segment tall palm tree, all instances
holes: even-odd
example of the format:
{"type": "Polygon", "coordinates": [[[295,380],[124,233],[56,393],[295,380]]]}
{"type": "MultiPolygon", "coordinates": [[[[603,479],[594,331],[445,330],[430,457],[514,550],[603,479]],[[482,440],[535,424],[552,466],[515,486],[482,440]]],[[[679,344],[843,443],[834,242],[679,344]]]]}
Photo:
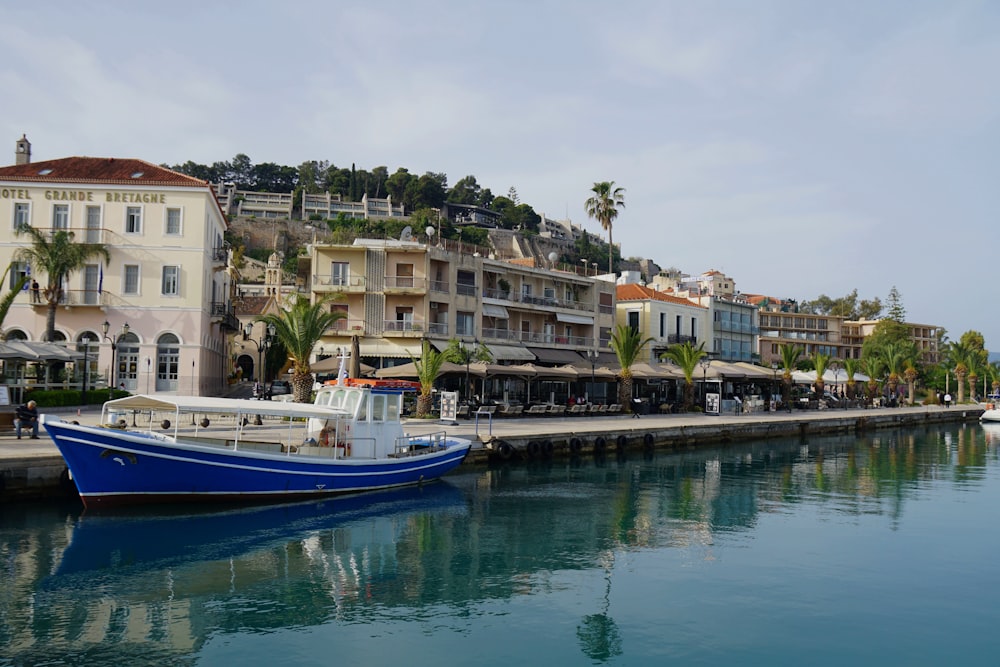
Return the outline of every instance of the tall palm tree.
{"type": "Polygon", "coordinates": [[[601,224],[602,229],[608,232],[609,246],[609,274],[614,273],[613,268],[614,247],[612,236],[613,223],[619,213],[619,209],[625,209],[624,196],[625,189],[621,187],[615,187],[614,181],[606,181],[602,182],[595,182],[590,191],[594,194],[585,201],[585,207],[588,217],[595,219],[601,224]]]}
{"type": "Polygon", "coordinates": [[[309,402],[314,382],[309,360],[315,346],[329,327],[344,316],[342,312],[330,310],[328,303],[331,299],[320,299],[314,303],[305,295],[295,294],[287,307],[274,314],[268,314],[257,319],[268,325],[273,325],[275,336],[285,347],[289,359],[292,363],[292,378],[293,400],[297,402],[309,402]]]}
{"type": "Polygon", "coordinates": [[[689,411],[693,402],[694,386],[693,377],[699,361],[708,354],[704,349],[704,342],[700,343],[697,347],[693,346],[690,341],[686,341],[682,344],[676,344],[668,347],[662,356],[671,360],[679,367],[685,378],[684,399],[684,410],[689,411]]]}
{"type": "Polygon", "coordinates": [[[905,371],[905,364],[911,358],[904,344],[894,343],[890,342],[881,347],[879,351],[883,367],[887,374],[887,380],[890,396],[895,397],[897,388],[905,371]]]}
{"type": "Polygon", "coordinates": [[[822,400],[824,395],[825,387],[825,381],[823,377],[826,371],[831,366],[832,355],[818,352],[811,355],[811,360],[816,374],[815,391],[818,399],[822,400]]]}
{"type": "Polygon", "coordinates": [[[446,359],[444,353],[437,352],[425,338],[422,345],[421,359],[411,358],[416,370],[417,378],[421,388],[416,407],[416,417],[421,418],[431,414],[433,407],[432,393],[434,384],[446,359]]]}
{"type": "Polygon", "coordinates": [[[618,325],[610,340],[610,346],[617,356],[621,369],[618,401],[626,412],[631,410],[631,403],[633,380],[631,369],[645,346],[653,340],[652,336],[642,339],[639,330],[626,325],[618,325]]]}
{"type": "Polygon", "coordinates": [[[949,344],[947,351],[948,362],[952,367],[956,377],[957,385],[957,403],[963,403],[965,399],[965,382],[970,369],[970,365],[974,363],[975,351],[968,346],[958,341],[955,341],[949,344]]]}
{"type": "Polygon", "coordinates": [[[797,345],[781,344],[779,350],[783,371],[782,375],[783,383],[783,401],[787,407],[790,405],[791,398],[792,372],[794,371],[803,352],[803,348],[797,345]]]}
{"type": "Polygon", "coordinates": [[[872,354],[862,358],[862,364],[865,374],[869,376],[868,384],[867,401],[870,403],[878,392],[878,378],[882,376],[884,365],[881,355],[872,354]]]}
{"type": "Polygon", "coordinates": [[[106,266],[110,258],[109,252],[103,244],[83,243],[76,243],[72,232],[60,229],[54,230],[41,230],[24,224],[14,231],[17,236],[28,235],[31,245],[20,248],[14,254],[14,258],[31,266],[33,276],[37,279],[40,274],[45,274],[45,285],[42,291],[47,307],[45,340],[53,342],[55,335],[55,320],[57,308],[64,296],[64,286],[67,279],[71,274],[83,268],[90,261],[97,258],[103,258],[106,266]]]}

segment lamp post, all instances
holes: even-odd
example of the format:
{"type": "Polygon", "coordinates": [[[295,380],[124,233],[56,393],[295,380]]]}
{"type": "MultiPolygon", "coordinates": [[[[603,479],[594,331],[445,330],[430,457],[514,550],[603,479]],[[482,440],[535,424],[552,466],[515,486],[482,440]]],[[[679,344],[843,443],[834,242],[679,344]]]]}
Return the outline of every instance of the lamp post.
{"type": "Polygon", "coordinates": [[[587,357],[590,362],[592,370],[591,385],[586,397],[589,404],[591,401],[591,394],[596,385],[595,370],[596,362],[599,357],[599,352],[595,349],[588,349],[586,352],[587,357]]]}
{"type": "Polygon", "coordinates": [[[777,411],[777,402],[774,398],[774,392],[778,385],[777,379],[779,366],[777,362],[772,360],[771,365],[773,376],[772,399],[772,411],[777,411]]]}
{"type": "Polygon", "coordinates": [[[697,362],[703,371],[703,404],[706,415],[707,413],[707,371],[711,364],[711,360],[708,356],[704,356],[697,362]]]}
{"type": "Polygon", "coordinates": [[[85,334],[82,339],[83,345],[83,365],[82,388],[82,405],[87,406],[87,390],[88,368],[88,354],[90,342],[89,334],[85,334]]]}
{"type": "Polygon", "coordinates": [[[112,353],[112,361],[111,372],[109,375],[109,400],[113,400],[113,393],[115,386],[117,386],[118,375],[116,370],[118,361],[117,358],[117,347],[121,339],[128,335],[130,328],[127,322],[123,324],[119,333],[112,337],[107,336],[111,326],[108,321],[104,321],[102,325],[103,338],[111,343],[112,353]]]}
{"type": "Polygon", "coordinates": [[[473,355],[478,347],[478,339],[474,339],[472,349],[465,348],[465,363],[466,369],[465,380],[466,400],[471,406],[470,379],[470,363],[473,355]]]}
{"type": "Polygon", "coordinates": [[[266,375],[263,362],[264,354],[270,346],[275,332],[275,328],[273,324],[268,324],[263,333],[261,339],[256,340],[251,337],[254,325],[250,322],[246,322],[243,328],[243,340],[252,343],[256,346],[258,353],[258,381],[266,382],[266,375]]]}

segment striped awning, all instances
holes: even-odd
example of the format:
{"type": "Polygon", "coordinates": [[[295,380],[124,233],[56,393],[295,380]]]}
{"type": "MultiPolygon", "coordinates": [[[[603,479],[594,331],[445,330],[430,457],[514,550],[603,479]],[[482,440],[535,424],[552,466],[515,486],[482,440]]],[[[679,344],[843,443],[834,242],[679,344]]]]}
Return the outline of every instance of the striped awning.
{"type": "Polygon", "coordinates": [[[489,317],[501,319],[509,319],[509,313],[504,306],[489,304],[483,304],[482,309],[483,315],[489,317]]]}

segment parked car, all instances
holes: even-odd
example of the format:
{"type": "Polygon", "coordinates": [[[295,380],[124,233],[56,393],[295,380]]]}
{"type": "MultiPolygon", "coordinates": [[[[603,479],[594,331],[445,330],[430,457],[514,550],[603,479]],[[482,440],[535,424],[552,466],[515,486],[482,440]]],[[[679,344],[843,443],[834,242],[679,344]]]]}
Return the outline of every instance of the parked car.
{"type": "Polygon", "coordinates": [[[290,394],[291,390],[289,383],[283,380],[275,380],[270,385],[268,393],[272,396],[290,394]]]}

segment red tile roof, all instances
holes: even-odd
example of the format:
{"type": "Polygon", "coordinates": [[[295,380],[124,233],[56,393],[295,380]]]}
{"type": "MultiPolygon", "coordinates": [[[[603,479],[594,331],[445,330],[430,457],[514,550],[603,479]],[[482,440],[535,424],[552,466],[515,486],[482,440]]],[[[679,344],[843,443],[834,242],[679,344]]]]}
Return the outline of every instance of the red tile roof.
{"type": "Polygon", "coordinates": [[[0,181],[15,181],[45,183],[81,183],[127,185],[210,187],[208,182],[138,159],[69,157],[58,159],[4,167],[0,167],[0,181]]]}
{"type": "Polygon", "coordinates": [[[699,304],[686,299],[661,292],[651,288],[632,283],[628,284],[620,285],[616,286],[616,301],[654,300],[702,308],[706,308],[699,304]]]}

